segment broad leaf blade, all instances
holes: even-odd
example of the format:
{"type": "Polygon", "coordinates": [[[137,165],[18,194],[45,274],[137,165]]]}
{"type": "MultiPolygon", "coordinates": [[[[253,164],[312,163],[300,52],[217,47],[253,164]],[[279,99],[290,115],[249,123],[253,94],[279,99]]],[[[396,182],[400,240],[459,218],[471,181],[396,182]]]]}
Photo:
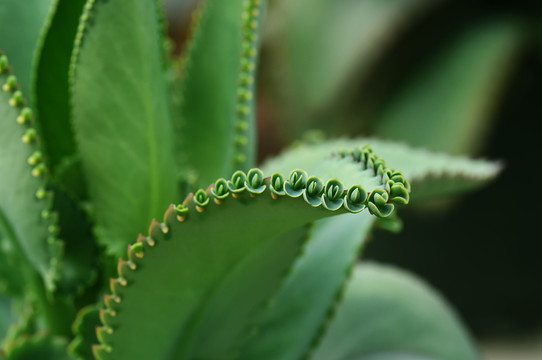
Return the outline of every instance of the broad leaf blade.
{"type": "Polygon", "coordinates": [[[435,291],[415,277],[390,267],[372,264],[358,266],[347,288],[344,300],[326,336],[311,358],[315,360],[340,359],[381,359],[384,353],[395,353],[396,359],[400,353],[409,358],[418,359],[414,355],[420,355],[422,360],[426,357],[445,360],[454,360],[458,359],[471,360],[479,359],[478,354],[467,334],[457,317],[446,303],[435,291]]]}
{"type": "Polygon", "coordinates": [[[35,103],[40,129],[43,135],[45,152],[49,166],[55,174],[58,166],[62,159],[73,156],[76,151],[70,116],[68,78],[69,66],[77,28],[85,0],[57,0],[55,4],[55,10],[53,14],[37,56],[37,69],[34,82],[36,96],[35,103]]]}
{"type": "Polygon", "coordinates": [[[254,83],[259,41],[259,35],[266,1],[247,1],[245,6],[242,0],[225,1],[219,0],[207,0],[198,13],[198,22],[183,64],[181,82],[178,86],[180,99],[179,107],[174,112],[178,117],[179,124],[177,150],[181,167],[184,172],[194,174],[196,178],[191,185],[195,188],[205,186],[218,177],[227,177],[236,169],[246,170],[255,164],[255,92],[254,83]]]}
{"type": "Polygon", "coordinates": [[[286,7],[286,23],[284,29],[287,42],[287,47],[285,64],[290,67],[289,78],[295,87],[296,102],[303,104],[305,108],[314,110],[328,103],[336,97],[340,90],[354,78],[352,73],[366,74],[379,52],[386,48],[386,44],[399,33],[398,29],[415,14],[428,5],[428,0],[405,0],[381,1],[377,0],[347,1],[325,0],[302,0],[288,3],[286,7]]]}
{"type": "Polygon", "coordinates": [[[373,138],[360,138],[356,139],[336,139],[313,145],[306,144],[298,146],[284,152],[277,157],[266,162],[263,166],[264,170],[272,169],[276,171],[286,172],[298,166],[315,167],[326,156],[333,153],[338,154],[337,148],[349,149],[369,143],[386,161],[387,165],[402,172],[412,184],[412,197],[414,201],[433,196],[443,196],[479,187],[497,176],[502,169],[502,165],[497,162],[470,159],[466,157],[448,155],[443,153],[438,153],[419,148],[414,148],[402,143],[381,140],[373,138]]]}
{"type": "Polygon", "coordinates": [[[3,88],[0,92],[0,173],[2,177],[0,183],[0,226],[5,237],[9,240],[11,247],[27,267],[32,267],[39,272],[49,288],[52,288],[56,274],[55,270],[62,252],[61,244],[56,240],[57,226],[55,216],[49,216],[51,206],[52,194],[46,188],[45,178],[47,173],[42,157],[38,134],[34,126],[30,109],[24,107],[25,101],[17,87],[15,79],[8,69],[6,57],[0,53],[0,84],[3,88]]]}
{"type": "Polygon", "coordinates": [[[74,128],[81,159],[88,183],[90,197],[94,207],[99,238],[110,253],[120,256],[131,239],[143,230],[142,226],[155,216],[173,200],[177,198],[175,180],[176,171],[173,156],[173,146],[162,55],[162,42],[156,6],[156,2],[143,0],[129,2],[118,0],[88,1],[77,39],[71,74],[74,128]]]}
{"type": "Polygon", "coordinates": [[[66,352],[67,341],[64,338],[41,334],[27,337],[23,337],[16,339],[14,343],[10,345],[6,354],[7,355],[6,360],[27,360],[44,359],[67,360],[76,360],[66,352]]]}
{"type": "Polygon", "coordinates": [[[34,64],[34,58],[37,47],[38,47],[44,26],[55,4],[55,0],[2,0],[0,3],[0,49],[10,55],[10,59],[21,86],[23,93],[27,94],[31,94],[31,81],[34,64]]]}
{"type": "MultiPolygon", "coordinates": [[[[127,358],[142,359],[151,357],[180,359],[215,358],[233,355],[240,347],[248,335],[247,331],[257,323],[268,300],[277,290],[301,249],[305,232],[303,225],[323,217],[346,212],[346,203],[337,204],[332,199],[333,191],[326,192],[320,204],[316,205],[312,196],[314,188],[308,185],[309,181],[297,181],[298,177],[291,175],[288,182],[277,185],[275,176],[254,183],[251,170],[244,185],[232,178],[230,191],[222,192],[219,180],[205,192],[201,190],[186,199],[183,207],[176,212],[172,206],[164,216],[164,227],[157,223],[151,224],[148,238],[142,237],[128,251],[129,262],[119,262],[119,278],[112,282],[113,296],[106,298],[108,309],[101,314],[105,327],[98,332],[103,345],[95,349],[99,359],[127,358]],[[136,349],[132,345],[135,341],[141,345],[136,349]],[[144,320],[153,318],[152,324],[144,320]],[[337,211],[325,210],[332,207],[337,211]]],[[[374,169],[364,170],[358,162],[351,179],[356,178],[367,192],[382,188],[374,179],[382,180],[380,175],[375,175],[374,169]]],[[[341,199],[351,192],[340,190],[341,199]]],[[[326,185],[336,184],[336,180],[330,179],[326,185]]]]}
{"type": "Polygon", "coordinates": [[[317,221],[313,226],[302,256],[296,262],[291,273],[273,300],[273,305],[258,328],[257,336],[248,343],[242,353],[242,359],[301,359],[306,355],[323,331],[339,298],[341,291],[351,269],[357,258],[361,247],[375,219],[367,213],[357,215],[351,214],[317,221]]]}
{"type": "Polygon", "coordinates": [[[521,47],[522,25],[513,19],[498,18],[479,23],[463,31],[434,58],[430,57],[409,79],[385,105],[375,124],[373,131],[377,136],[406,141],[416,146],[423,146],[435,151],[442,151],[454,154],[472,154],[479,151],[492,114],[521,47]]]}

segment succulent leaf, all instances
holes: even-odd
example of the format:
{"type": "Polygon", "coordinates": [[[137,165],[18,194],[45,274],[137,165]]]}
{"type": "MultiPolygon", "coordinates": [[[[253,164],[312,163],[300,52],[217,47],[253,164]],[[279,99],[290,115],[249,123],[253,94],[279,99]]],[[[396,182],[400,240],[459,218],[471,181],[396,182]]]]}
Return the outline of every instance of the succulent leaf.
{"type": "MultiPolygon", "coordinates": [[[[30,266],[40,273],[48,288],[52,289],[58,274],[57,270],[63,250],[62,243],[56,238],[57,222],[55,217],[42,218],[42,213],[50,211],[52,204],[52,193],[47,187],[47,170],[40,155],[42,151],[40,139],[33,120],[31,112],[26,106],[20,91],[17,86],[8,90],[0,89],[0,171],[2,178],[0,185],[0,226],[5,237],[10,242],[11,248],[23,262],[21,266],[30,266]],[[21,117],[26,121],[18,121],[21,117]]],[[[6,66],[0,73],[0,88],[4,85],[13,75],[6,66]]],[[[0,53],[3,62],[7,64],[7,57],[0,53]]]]}
{"type": "Polygon", "coordinates": [[[67,360],[77,360],[68,354],[66,348],[67,346],[67,342],[64,338],[41,334],[28,337],[22,337],[17,339],[7,347],[6,356],[6,360],[25,360],[44,359],[67,360]]]}
{"type": "Polygon", "coordinates": [[[416,146],[422,146],[435,151],[441,151],[453,154],[472,154],[480,151],[483,144],[483,134],[487,132],[492,112],[498,103],[499,95],[512,71],[521,48],[522,26],[515,18],[503,18],[499,17],[481,21],[457,34],[455,38],[427,64],[422,63],[410,78],[384,106],[381,114],[376,118],[373,132],[378,136],[391,139],[400,139],[416,146]]]}
{"type": "MultiPolygon", "coordinates": [[[[337,149],[343,148],[352,149],[352,157],[358,157],[362,165],[374,163],[376,158],[366,149],[362,149],[363,145],[368,144],[385,160],[387,168],[392,168],[396,171],[382,173],[382,177],[397,183],[401,183],[407,191],[410,191],[410,183],[414,183],[410,197],[416,201],[431,197],[447,195],[477,188],[494,178],[500,173],[502,166],[499,162],[479,160],[433,152],[423,149],[410,147],[406,144],[370,138],[360,138],[358,139],[337,139],[315,144],[303,144],[288,150],[282,154],[262,165],[263,171],[271,171],[288,172],[300,165],[312,169],[317,169],[324,158],[334,154],[337,158],[341,157],[337,149]]],[[[338,165],[330,173],[335,174],[344,181],[347,176],[345,172],[354,172],[345,165],[338,165]]],[[[406,195],[396,187],[394,191],[396,204],[404,201],[406,195]],[[404,200],[398,200],[402,195],[404,200]]],[[[323,176],[316,171],[315,175],[323,176]]],[[[377,166],[382,164],[377,160],[377,166]]],[[[331,166],[325,165],[326,170],[331,166]]]]}
{"type": "MultiPolygon", "coordinates": [[[[454,359],[477,360],[479,355],[467,333],[447,303],[431,288],[416,277],[388,266],[372,264],[357,265],[345,293],[343,303],[338,309],[336,316],[323,340],[311,358],[317,360],[352,358],[366,359],[410,359],[410,354],[419,354],[422,359],[454,359]],[[384,357],[386,352],[391,352],[390,357],[384,357]]],[[[414,360],[421,359],[413,356],[414,360]]]]}
{"type": "Polygon", "coordinates": [[[173,143],[162,56],[162,35],[155,1],[88,0],[78,30],[70,74],[73,119],[75,135],[84,172],[88,181],[89,196],[95,211],[96,231],[102,244],[106,246],[109,253],[120,257],[130,240],[145,228],[137,228],[157,215],[173,199],[177,198],[176,173],[173,155],[173,143]],[[123,14],[122,21],[118,20],[118,14],[123,14]]]}
{"type": "Polygon", "coordinates": [[[0,3],[0,49],[9,54],[14,73],[17,77],[19,85],[26,97],[32,94],[33,70],[35,64],[35,52],[38,47],[45,32],[46,24],[50,21],[50,17],[54,9],[56,0],[30,0],[26,1],[12,0],[2,0],[0,3]]]}
{"type": "Polygon", "coordinates": [[[63,158],[69,158],[77,152],[70,118],[69,89],[68,73],[71,56],[80,16],[86,0],[56,0],[48,22],[45,29],[44,34],[36,55],[36,66],[33,84],[36,98],[34,99],[38,122],[43,138],[43,144],[48,164],[52,172],[56,175],[57,169],[63,158]]]}
{"type": "MultiPolygon", "coordinates": [[[[329,181],[327,197],[334,207],[316,206],[309,200],[322,190],[310,184],[323,184],[322,180],[310,178],[304,170],[296,170],[291,173],[288,181],[284,182],[285,195],[278,197],[272,190],[282,177],[275,174],[272,178],[265,178],[262,185],[266,191],[259,193],[244,191],[251,180],[241,171],[235,172],[228,186],[235,197],[210,201],[213,196],[212,188],[189,195],[180,208],[171,206],[165,214],[163,223],[152,222],[148,237],[142,237],[128,249],[128,260],[119,262],[119,277],[111,282],[112,295],[105,302],[110,315],[103,317],[104,326],[97,333],[102,344],[94,349],[98,359],[163,357],[175,354],[175,358],[213,358],[237,352],[244,341],[246,332],[261,318],[266,302],[280,286],[287,271],[300,253],[307,231],[303,225],[324,217],[348,212],[348,208],[342,206],[348,193],[337,180],[329,181]],[[161,326],[145,329],[132,323],[137,319],[138,324],[147,317],[161,326]],[[247,274],[260,273],[257,282],[266,286],[256,286],[247,274]],[[219,313],[222,325],[218,326],[215,320],[219,313]],[[140,344],[136,350],[130,345],[135,341],[140,344]],[[154,296],[143,296],[150,291],[154,296]],[[152,291],[156,286],[163,290],[152,291]],[[214,288],[211,296],[207,295],[214,288]]],[[[360,181],[354,189],[375,187],[375,174],[358,168],[359,175],[351,178],[360,181]]],[[[249,170],[249,174],[260,176],[261,170],[249,170]]]]}
{"type": "Polygon", "coordinates": [[[257,328],[257,334],[246,344],[241,353],[241,360],[253,359],[270,360],[278,359],[291,360],[305,358],[323,334],[339,303],[345,285],[352,268],[358,257],[359,252],[374,221],[374,217],[367,212],[359,214],[348,214],[320,220],[312,226],[303,253],[296,262],[290,274],[274,298],[272,308],[266,313],[262,322],[257,328]]]}
{"type": "Polygon", "coordinates": [[[178,88],[180,100],[178,108],[173,111],[178,118],[174,119],[178,124],[178,139],[177,150],[181,169],[186,172],[192,172],[196,174],[195,184],[189,184],[194,188],[205,186],[216,178],[229,176],[236,169],[247,171],[255,162],[255,119],[254,111],[255,91],[254,82],[259,44],[259,34],[266,2],[265,0],[235,0],[231,1],[207,0],[197,12],[197,25],[193,32],[186,56],[183,60],[180,84],[174,88],[178,88]]]}

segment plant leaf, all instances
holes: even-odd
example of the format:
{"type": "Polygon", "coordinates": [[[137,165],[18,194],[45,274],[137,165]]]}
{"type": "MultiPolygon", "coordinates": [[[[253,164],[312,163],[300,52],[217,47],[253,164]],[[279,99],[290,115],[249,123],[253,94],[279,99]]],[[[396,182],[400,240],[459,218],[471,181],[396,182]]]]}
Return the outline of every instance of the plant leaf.
{"type": "Polygon", "coordinates": [[[0,53],[0,124],[0,173],[2,177],[0,184],[0,226],[5,237],[9,240],[12,250],[19,255],[19,259],[23,261],[22,268],[27,269],[33,268],[38,271],[49,289],[53,288],[58,263],[62,253],[62,244],[56,239],[57,227],[56,216],[44,216],[50,213],[52,194],[46,187],[47,168],[44,163],[37,131],[34,127],[31,110],[25,106],[25,100],[17,85],[17,79],[10,73],[7,57],[0,53]]]}
{"type": "Polygon", "coordinates": [[[419,359],[432,358],[446,360],[462,359],[467,360],[479,359],[477,352],[462,325],[447,303],[431,288],[415,277],[391,267],[373,264],[365,264],[357,267],[347,288],[344,300],[327,334],[318,348],[311,358],[315,360],[334,359],[381,359],[385,352],[395,353],[395,358],[419,359]]]}
{"type": "Polygon", "coordinates": [[[383,2],[378,0],[355,1],[313,0],[303,0],[288,3],[286,21],[282,35],[287,37],[286,63],[290,68],[289,78],[295,83],[296,102],[302,102],[306,108],[313,109],[318,108],[334,99],[346,83],[359,76],[363,72],[367,72],[378,53],[384,49],[387,42],[399,33],[397,29],[417,12],[427,6],[428,2],[423,0],[396,0],[383,2]],[[322,18],[326,22],[323,27],[322,18]],[[351,75],[358,72],[358,76],[351,75]]]}
{"type": "Polygon", "coordinates": [[[76,40],[70,75],[74,129],[81,159],[97,223],[96,232],[110,254],[121,256],[126,246],[143,229],[137,226],[146,223],[177,197],[175,182],[176,173],[173,155],[173,143],[162,55],[162,40],[155,1],[88,0],[76,40]]]}
{"type": "Polygon", "coordinates": [[[317,221],[313,226],[302,256],[296,262],[291,273],[273,300],[273,305],[258,328],[258,335],[248,343],[242,353],[241,359],[302,359],[322,333],[342,293],[343,287],[353,265],[358,257],[359,251],[375,219],[367,213],[343,215],[317,221]]]}
{"type": "Polygon", "coordinates": [[[181,102],[177,111],[179,124],[177,145],[181,167],[186,173],[193,173],[196,177],[191,185],[195,188],[205,186],[218,177],[227,177],[236,169],[247,170],[255,164],[255,124],[254,107],[255,91],[254,87],[256,66],[259,43],[259,34],[266,1],[247,1],[245,6],[242,0],[225,1],[219,0],[207,0],[198,12],[198,23],[191,40],[187,55],[183,62],[180,89],[181,102]]]}
{"type": "MultiPolygon", "coordinates": [[[[151,356],[157,358],[216,358],[235,355],[248,335],[247,331],[260,319],[267,300],[276,292],[301,249],[307,231],[303,225],[320,218],[349,211],[360,211],[350,199],[354,197],[350,191],[341,189],[336,179],[329,179],[324,187],[318,189],[310,185],[314,178],[299,170],[292,172],[286,182],[278,173],[264,180],[260,170],[252,170],[245,174],[237,171],[226,185],[221,178],[206,191],[200,190],[188,197],[180,207],[172,207],[165,213],[163,226],[154,221],[149,230],[149,237],[142,237],[128,249],[128,261],[119,261],[119,278],[111,282],[113,295],[105,299],[107,309],[102,312],[103,327],[97,334],[103,345],[95,349],[97,357],[101,359],[126,358],[145,359],[151,356]],[[314,205],[314,196],[322,194],[322,203],[314,205]],[[152,322],[144,320],[153,318],[152,326],[141,326],[152,322]],[[141,345],[136,348],[132,346],[134,342],[141,345]]],[[[369,193],[383,188],[382,176],[375,174],[374,168],[364,169],[357,160],[350,158],[359,184],[369,193]]],[[[365,196],[361,202],[367,206],[371,197],[365,196]]],[[[337,161],[348,161],[346,157],[337,161]]]]}
{"type": "Polygon", "coordinates": [[[277,157],[266,162],[261,168],[265,171],[270,170],[284,172],[288,172],[298,164],[310,168],[315,167],[327,154],[338,153],[336,149],[349,149],[369,143],[386,161],[387,165],[402,172],[412,184],[412,192],[411,197],[415,201],[434,196],[441,196],[472,189],[479,187],[496,176],[501,171],[502,167],[500,163],[481,160],[475,160],[464,157],[432,152],[424,149],[410,147],[406,144],[370,138],[360,138],[356,139],[339,139],[331,140],[318,144],[303,144],[286,151],[277,157]]]}
{"type": "Polygon", "coordinates": [[[0,292],[0,350],[2,347],[2,342],[8,331],[13,320],[12,317],[12,308],[11,299],[4,297],[0,292]]]}
{"type": "Polygon", "coordinates": [[[70,118],[68,75],[70,61],[78,24],[86,0],[56,0],[55,9],[48,24],[46,33],[37,54],[37,69],[34,77],[36,98],[35,103],[37,117],[44,142],[44,149],[49,167],[56,174],[57,167],[63,158],[68,158],[74,156],[76,149],[70,118]]]}
{"type": "Polygon", "coordinates": [[[377,136],[407,141],[413,145],[454,154],[471,154],[480,150],[481,140],[489,124],[492,110],[496,107],[499,96],[510,74],[521,47],[522,26],[514,20],[498,18],[480,22],[459,34],[443,51],[419,68],[385,105],[380,116],[376,120],[373,131],[377,136]]]}
{"type": "Polygon", "coordinates": [[[73,326],[73,330],[76,335],[74,339],[70,343],[68,349],[69,353],[76,357],[83,359],[93,359],[92,349],[92,345],[96,344],[98,341],[96,337],[96,327],[100,325],[99,312],[99,305],[91,305],[83,308],[79,312],[73,326]]]}
{"type": "Polygon", "coordinates": [[[63,338],[40,334],[17,339],[14,343],[10,345],[6,354],[6,360],[27,360],[44,359],[67,360],[75,360],[66,351],[67,341],[63,338]]]}
{"type": "Polygon", "coordinates": [[[17,77],[24,94],[31,94],[31,81],[34,64],[34,55],[39,43],[45,25],[55,4],[55,0],[2,0],[0,3],[0,49],[10,55],[10,62],[17,77]]]}

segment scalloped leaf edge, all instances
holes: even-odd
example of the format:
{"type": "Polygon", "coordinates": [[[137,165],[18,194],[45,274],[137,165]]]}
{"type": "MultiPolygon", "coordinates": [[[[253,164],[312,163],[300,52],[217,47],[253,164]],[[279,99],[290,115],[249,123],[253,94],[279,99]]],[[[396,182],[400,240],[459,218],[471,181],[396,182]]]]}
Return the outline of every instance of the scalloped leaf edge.
{"type": "Polygon", "coordinates": [[[351,151],[340,150],[340,158],[350,157],[355,163],[359,163],[363,170],[372,169],[375,176],[380,175],[381,185],[365,196],[359,194],[363,188],[357,184],[348,189],[337,185],[339,180],[331,179],[318,190],[322,199],[319,204],[314,202],[314,189],[307,188],[307,180],[312,179],[323,184],[322,180],[313,177],[309,178],[304,170],[293,170],[286,181],[282,174],[276,173],[264,179],[262,171],[256,168],[248,171],[249,176],[241,170],[236,171],[228,182],[220,178],[205,190],[201,189],[195,193],[190,193],[180,205],[170,205],[164,214],[163,221],[159,222],[154,219],[150,224],[147,236],[140,235],[135,243],[128,246],[127,253],[128,260],[119,259],[117,267],[118,278],[110,278],[110,287],[111,293],[104,296],[105,308],[100,309],[100,318],[102,325],[96,328],[97,337],[100,343],[93,346],[94,357],[101,360],[113,351],[112,346],[106,343],[104,335],[113,333],[114,329],[109,325],[108,318],[116,316],[115,306],[122,302],[117,289],[128,285],[125,274],[129,271],[134,271],[138,267],[137,262],[144,258],[146,250],[155,246],[158,235],[168,233],[171,225],[174,221],[183,222],[205,211],[206,206],[212,201],[219,206],[225,197],[231,194],[233,199],[239,198],[241,192],[247,192],[250,197],[260,196],[268,192],[272,199],[277,200],[284,196],[299,199],[312,207],[322,207],[333,212],[340,210],[344,212],[356,213],[360,211],[357,206],[367,207],[370,213],[378,217],[388,216],[394,211],[393,198],[390,192],[393,185],[399,184],[406,189],[411,189],[408,181],[398,172],[386,167],[384,160],[374,154],[371,147],[367,145],[362,148],[358,147],[351,151]],[[375,198],[376,192],[381,198],[383,193],[387,199],[385,206],[391,208],[390,213],[381,211],[381,204],[373,203],[371,199],[375,198]],[[294,194],[290,195],[286,189],[292,187],[296,190],[294,194]],[[325,188],[337,190],[326,193],[325,188]],[[326,203],[335,204],[331,208],[326,203]],[[221,189],[215,188],[218,183],[221,189]]]}

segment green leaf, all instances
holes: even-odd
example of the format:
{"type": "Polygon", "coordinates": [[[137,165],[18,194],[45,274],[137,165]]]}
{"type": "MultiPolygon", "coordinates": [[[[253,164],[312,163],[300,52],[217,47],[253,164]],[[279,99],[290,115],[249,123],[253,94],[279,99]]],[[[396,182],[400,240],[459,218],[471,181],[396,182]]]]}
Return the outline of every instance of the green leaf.
{"type": "Polygon", "coordinates": [[[295,264],[291,273],[273,300],[273,305],[258,328],[257,336],[248,343],[242,353],[241,359],[279,359],[283,360],[303,358],[321,335],[335,308],[350,270],[358,257],[359,251],[375,219],[366,212],[358,215],[354,214],[344,215],[317,221],[310,231],[309,238],[302,255],[295,264]]]}
{"type": "Polygon", "coordinates": [[[35,52],[39,44],[44,27],[55,5],[56,0],[2,0],[0,3],[0,49],[10,55],[10,62],[17,77],[24,94],[31,94],[31,85],[33,74],[35,52]]]}
{"type": "Polygon", "coordinates": [[[401,171],[412,184],[412,199],[416,201],[431,197],[447,195],[477,188],[497,176],[503,167],[500,163],[481,160],[475,160],[463,157],[431,152],[425,149],[413,148],[405,144],[371,138],[360,138],[356,139],[339,139],[331,140],[317,144],[307,144],[299,145],[268,161],[261,167],[265,172],[269,169],[285,173],[298,166],[310,168],[317,167],[321,159],[335,152],[336,157],[339,153],[337,149],[352,149],[356,146],[361,146],[369,143],[379,155],[386,160],[386,164],[392,168],[401,171]]]}
{"type": "Polygon", "coordinates": [[[62,253],[62,244],[56,239],[57,227],[55,216],[44,218],[43,214],[51,209],[52,194],[46,187],[47,168],[44,163],[37,131],[34,127],[31,110],[25,106],[25,100],[18,88],[16,78],[9,72],[7,56],[0,54],[0,112],[0,173],[2,177],[0,184],[0,226],[4,235],[9,241],[11,248],[23,262],[21,271],[33,268],[40,273],[49,289],[53,288],[57,265],[62,253]]]}
{"type": "Polygon", "coordinates": [[[92,234],[91,225],[84,213],[71,199],[68,195],[59,190],[55,190],[54,209],[58,213],[59,231],[60,238],[65,240],[64,257],[60,268],[61,272],[61,277],[58,284],[58,290],[65,295],[71,296],[78,295],[96,279],[99,260],[99,253],[98,246],[94,241],[92,234]]]}
{"type": "Polygon", "coordinates": [[[471,360],[480,359],[465,329],[447,303],[430,287],[414,276],[387,266],[372,264],[365,264],[357,267],[345,293],[345,297],[327,334],[311,358],[315,360],[340,359],[408,359],[471,360]],[[384,357],[383,353],[392,353],[394,357],[384,357]]]}
{"type": "Polygon", "coordinates": [[[40,334],[27,337],[23,337],[16,340],[15,343],[10,345],[6,354],[6,360],[33,360],[38,359],[71,360],[75,359],[66,352],[67,341],[63,338],[40,334]]]}
{"type": "Polygon", "coordinates": [[[411,75],[409,79],[385,105],[380,116],[375,121],[374,133],[381,137],[403,140],[417,146],[423,146],[436,151],[443,151],[454,154],[471,154],[479,151],[493,111],[498,104],[499,97],[513,67],[521,46],[522,24],[508,18],[498,18],[479,22],[462,32],[435,57],[431,57],[411,75]]]}
{"type": "Polygon", "coordinates": [[[76,151],[70,118],[68,75],[70,60],[78,24],[85,0],[56,0],[55,9],[40,48],[37,55],[37,67],[34,82],[36,96],[35,103],[37,117],[44,142],[44,149],[49,166],[56,175],[58,165],[63,158],[73,156],[76,151]]]}
{"type": "Polygon", "coordinates": [[[282,37],[286,37],[285,64],[288,68],[288,78],[295,92],[295,102],[312,111],[320,108],[336,98],[343,88],[353,80],[367,73],[378,55],[399,32],[398,28],[427,5],[429,1],[419,0],[401,0],[381,1],[377,0],[355,1],[315,0],[288,1],[282,10],[286,13],[283,31],[276,35],[282,38],[275,41],[283,41],[282,37]]]}
{"type": "Polygon", "coordinates": [[[255,90],[254,85],[260,31],[266,0],[235,1],[208,0],[198,12],[198,24],[191,40],[189,49],[183,64],[180,88],[180,106],[175,112],[178,116],[178,144],[179,161],[184,172],[194,174],[196,178],[191,185],[195,188],[202,187],[217,178],[229,176],[236,169],[248,170],[255,163],[255,90]]]}
{"type": "Polygon", "coordinates": [[[98,340],[96,336],[96,327],[100,324],[99,313],[99,306],[95,305],[91,305],[83,308],[79,312],[73,326],[73,330],[76,335],[74,339],[70,343],[68,349],[70,354],[81,359],[93,359],[92,349],[92,345],[97,344],[98,340]]]}
{"type": "Polygon", "coordinates": [[[19,271],[21,266],[25,266],[21,263],[20,255],[7,235],[2,233],[2,228],[0,225],[0,294],[19,295],[23,294],[24,281],[24,277],[21,271],[19,271]]]}
{"type": "MultiPolygon", "coordinates": [[[[99,359],[130,358],[136,359],[159,358],[183,359],[228,357],[235,355],[255,324],[261,317],[267,301],[278,289],[286,274],[301,250],[306,233],[304,225],[318,219],[359,209],[349,210],[344,199],[353,196],[349,189],[341,191],[337,198],[333,190],[321,194],[323,201],[316,207],[307,194],[315,195],[307,185],[308,174],[300,169],[291,173],[287,180],[276,174],[265,179],[256,180],[255,171],[249,171],[249,177],[241,172],[235,172],[225,189],[217,184],[188,197],[183,204],[166,212],[163,225],[155,221],[149,228],[149,237],[142,237],[128,249],[128,261],[119,261],[119,277],[112,281],[112,296],[105,299],[107,309],[102,312],[103,327],[97,334],[103,345],[95,349],[99,359]],[[332,211],[325,204],[326,200],[337,204],[332,211]],[[230,196],[224,197],[226,190],[230,196]]],[[[369,192],[383,187],[382,178],[372,167],[365,170],[356,159],[346,157],[336,162],[351,161],[354,173],[344,183],[357,179],[359,186],[369,192]]],[[[324,187],[335,186],[338,180],[330,178],[324,187]]],[[[365,204],[370,200],[366,197],[359,201],[365,204]]],[[[358,202],[349,200],[354,206],[358,202]]]]}
{"type": "Polygon", "coordinates": [[[166,82],[163,67],[162,37],[155,1],[141,0],[130,2],[119,0],[88,0],[76,40],[70,76],[74,130],[97,224],[96,232],[110,254],[121,256],[126,246],[136,235],[144,230],[141,226],[157,216],[169,203],[177,198],[175,179],[176,175],[166,82]]]}
{"type": "Polygon", "coordinates": [[[2,347],[2,342],[5,337],[12,322],[13,321],[12,316],[12,308],[11,299],[3,296],[0,291],[0,350],[2,347]]]}

